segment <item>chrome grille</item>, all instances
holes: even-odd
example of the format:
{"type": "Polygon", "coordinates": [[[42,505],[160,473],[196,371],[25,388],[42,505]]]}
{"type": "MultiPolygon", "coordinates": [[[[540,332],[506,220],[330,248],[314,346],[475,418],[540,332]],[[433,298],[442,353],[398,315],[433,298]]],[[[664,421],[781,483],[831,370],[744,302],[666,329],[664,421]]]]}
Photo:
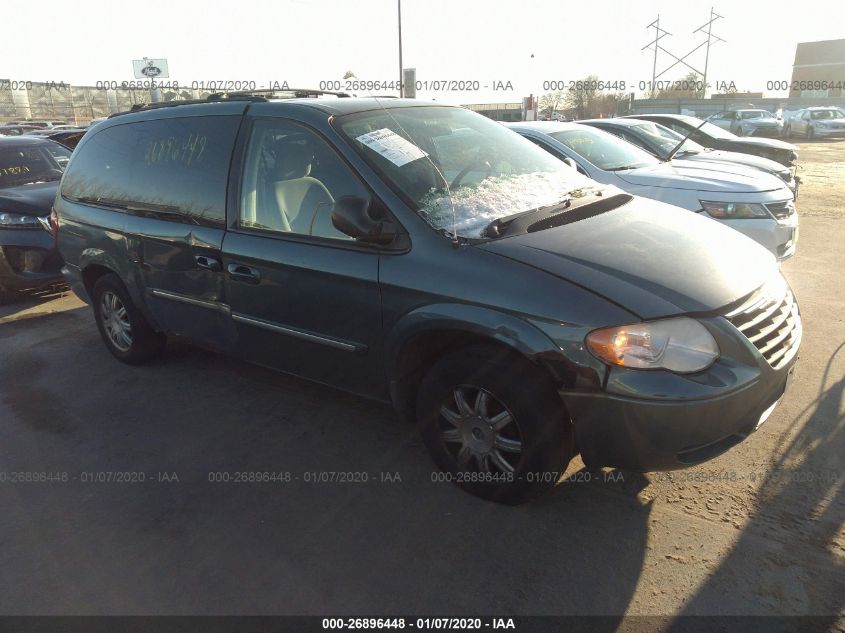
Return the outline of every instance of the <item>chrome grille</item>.
{"type": "Polygon", "coordinates": [[[802,326],[798,306],[791,292],[781,280],[765,286],[741,306],[725,316],[741,332],[742,332],[774,369],[779,369],[789,362],[797,351],[802,335],[802,326]]]}
{"type": "Polygon", "coordinates": [[[769,203],[765,205],[772,214],[778,219],[787,219],[795,213],[795,208],[794,203],[790,200],[786,201],[769,203]]]}

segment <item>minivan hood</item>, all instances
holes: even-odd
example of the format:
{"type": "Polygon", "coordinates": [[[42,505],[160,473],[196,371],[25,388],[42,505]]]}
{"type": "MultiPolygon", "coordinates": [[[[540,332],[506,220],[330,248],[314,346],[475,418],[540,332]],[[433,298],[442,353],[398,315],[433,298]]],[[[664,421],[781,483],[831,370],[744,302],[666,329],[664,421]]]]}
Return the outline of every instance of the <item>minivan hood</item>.
{"type": "Polygon", "coordinates": [[[702,313],[717,310],[748,295],[777,273],[777,264],[773,255],[760,245],[738,232],[706,217],[657,201],[634,196],[630,202],[611,211],[569,224],[483,243],[479,247],[528,265],[591,290],[645,319],[689,313],[702,313]]]}
{"type": "Polygon", "coordinates": [[[0,212],[9,213],[16,213],[26,215],[45,216],[50,214],[51,208],[56,196],[59,182],[36,183],[6,188],[0,188],[0,212]]]}
{"type": "Polygon", "coordinates": [[[783,185],[782,181],[756,169],[734,164],[713,163],[705,166],[700,163],[690,164],[680,159],[652,166],[616,172],[617,177],[632,185],[715,192],[736,193],[750,193],[778,189],[783,185]]]}

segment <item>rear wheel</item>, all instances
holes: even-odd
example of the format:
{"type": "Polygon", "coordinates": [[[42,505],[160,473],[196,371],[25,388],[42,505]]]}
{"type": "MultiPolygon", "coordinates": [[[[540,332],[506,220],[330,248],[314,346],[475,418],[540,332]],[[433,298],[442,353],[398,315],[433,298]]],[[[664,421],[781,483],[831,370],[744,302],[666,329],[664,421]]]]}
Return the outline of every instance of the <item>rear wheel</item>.
{"type": "Polygon", "coordinates": [[[163,334],[154,331],[133,302],[119,278],[113,274],[106,274],[98,279],[92,291],[93,308],[98,328],[107,348],[117,359],[129,364],[141,364],[159,355],[164,348],[166,339],[163,334]]]}
{"type": "Polygon", "coordinates": [[[443,478],[480,497],[508,504],[521,503],[554,486],[567,467],[574,451],[571,426],[552,382],[546,373],[518,355],[493,346],[472,346],[449,354],[436,363],[424,378],[418,393],[417,416],[421,435],[431,455],[444,474],[443,478]]]}

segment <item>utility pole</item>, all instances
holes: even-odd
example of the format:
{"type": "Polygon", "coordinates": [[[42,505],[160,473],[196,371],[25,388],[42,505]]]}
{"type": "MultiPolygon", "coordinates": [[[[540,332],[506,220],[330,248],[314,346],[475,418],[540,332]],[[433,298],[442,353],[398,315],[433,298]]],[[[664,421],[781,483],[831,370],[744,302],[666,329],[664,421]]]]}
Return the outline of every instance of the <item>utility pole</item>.
{"type": "Polygon", "coordinates": [[[403,81],[403,68],[402,45],[402,29],[401,6],[401,0],[397,0],[398,16],[398,34],[399,56],[399,93],[400,98],[404,96],[403,81]]]}
{"type": "Polygon", "coordinates": [[[703,78],[703,97],[706,97],[707,87],[707,79],[709,59],[709,52],[712,37],[716,37],[717,40],[724,42],[721,38],[712,35],[712,25],[715,20],[724,17],[714,12],[714,7],[711,7],[710,20],[704,25],[695,31],[694,33],[702,30],[706,25],[707,29],[707,40],[703,78]]]}
{"type": "Polygon", "coordinates": [[[672,35],[667,31],[661,29],[659,25],[660,21],[660,17],[658,13],[657,19],[647,26],[646,29],[655,28],[655,38],[653,42],[650,42],[640,49],[644,50],[652,46],[654,47],[653,69],[651,86],[652,98],[656,95],[656,91],[657,65],[658,50],[660,47],[658,43],[660,39],[667,35],[672,35]]]}

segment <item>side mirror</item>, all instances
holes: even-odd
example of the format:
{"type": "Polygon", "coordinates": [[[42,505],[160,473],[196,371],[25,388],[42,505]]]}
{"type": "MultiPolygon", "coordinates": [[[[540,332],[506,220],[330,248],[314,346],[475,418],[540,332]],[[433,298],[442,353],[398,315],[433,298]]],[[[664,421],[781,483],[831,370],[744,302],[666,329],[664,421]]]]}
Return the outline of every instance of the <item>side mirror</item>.
{"type": "Polygon", "coordinates": [[[567,165],[571,168],[577,170],[577,165],[575,161],[571,158],[569,157],[565,157],[561,160],[567,165]]]}
{"type": "Polygon", "coordinates": [[[398,231],[397,226],[389,220],[377,216],[371,199],[352,196],[342,196],[336,200],[331,212],[332,225],[341,232],[362,242],[378,244],[389,244],[396,238],[398,231]]]}

